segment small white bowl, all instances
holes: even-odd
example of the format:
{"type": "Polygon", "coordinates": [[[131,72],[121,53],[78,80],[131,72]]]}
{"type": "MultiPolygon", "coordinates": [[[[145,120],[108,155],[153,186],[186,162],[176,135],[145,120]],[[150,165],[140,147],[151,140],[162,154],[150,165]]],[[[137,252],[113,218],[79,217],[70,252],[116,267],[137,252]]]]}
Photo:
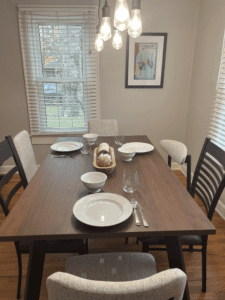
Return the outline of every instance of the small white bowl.
{"type": "Polygon", "coordinates": [[[134,148],[130,147],[130,148],[123,149],[122,147],[117,149],[119,150],[118,151],[121,156],[122,157],[124,161],[131,161],[133,157],[134,157],[136,153],[134,148]]]}
{"type": "Polygon", "coordinates": [[[81,177],[81,179],[85,187],[92,193],[96,193],[101,191],[101,189],[104,185],[107,178],[107,175],[101,172],[90,172],[83,174],[81,177]]]}
{"type": "Polygon", "coordinates": [[[84,134],[83,137],[87,142],[91,145],[95,144],[96,140],[97,142],[98,134],[90,133],[87,134],[84,134]]]}

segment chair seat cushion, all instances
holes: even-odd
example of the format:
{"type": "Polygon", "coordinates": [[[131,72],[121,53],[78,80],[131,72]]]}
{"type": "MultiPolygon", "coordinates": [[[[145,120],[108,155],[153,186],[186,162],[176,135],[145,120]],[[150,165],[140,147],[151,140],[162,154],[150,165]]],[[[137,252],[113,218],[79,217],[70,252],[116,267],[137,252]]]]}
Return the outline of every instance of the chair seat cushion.
{"type": "Polygon", "coordinates": [[[146,253],[103,253],[105,254],[84,255],[77,257],[76,256],[69,258],[66,262],[66,272],[76,276],[92,280],[103,281],[130,281],[134,280],[143,279],[153,275],[157,273],[156,268],[154,257],[150,254],[146,253]]]}
{"type": "Polygon", "coordinates": [[[186,146],[182,143],[177,141],[171,140],[161,140],[160,143],[161,147],[165,150],[165,152],[173,158],[177,163],[181,165],[185,162],[187,154],[187,150],[186,146]]]}
{"type": "MultiPolygon", "coordinates": [[[[184,245],[202,245],[202,241],[203,241],[202,237],[198,235],[183,235],[185,236],[181,236],[181,244],[184,245]]],[[[157,237],[155,238],[139,238],[140,241],[144,243],[146,243],[150,245],[166,245],[165,238],[163,237],[157,237]]]]}

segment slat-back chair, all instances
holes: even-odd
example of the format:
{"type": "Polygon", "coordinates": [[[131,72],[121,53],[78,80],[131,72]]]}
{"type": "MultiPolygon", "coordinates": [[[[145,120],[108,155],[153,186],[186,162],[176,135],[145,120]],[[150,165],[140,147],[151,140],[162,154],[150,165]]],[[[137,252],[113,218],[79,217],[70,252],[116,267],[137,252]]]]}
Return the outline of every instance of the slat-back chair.
{"type": "MultiPolygon", "coordinates": [[[[0,164],[4,163],[7,160],[11,157],[13,157],[15,163],[15,167],[14,167],[6,174],[3,177],[0,181],[0,204],[6,217],[9,213],[9,205],[11,200],[15,194],[21,187],[26,188],[28,184],[26,176],[22,165],[11,136],[7,136],[4,141],[0,142],[0,164]],[[1,192],[5,184],[7,184],[12,177],[16,172],[20,172],[19,173],[21,180],[10,192],[7,198],[5,200],[1,192]]],[[[77,252],[80,254],[86,254],[86,248],[85,244],[83,240],[60,240],[58,241],[43,241],[43,251],[46,253],[72,253],[77,252]]],[[[17,299],[20,299],[21,288],[22,278],[22,263],[21,254],[29,254],[31,246],[29,243],[19,242],[15,242],[15,246],[17,254],[18,261],[18,265],[19,273],[18,278],[17,299]]]]}
{"type": "MultiPolygon", "coordinates": [[[[211,142],[210,138],[206,138],[196,167],[190,191],[192,198],[196,193],[200,199],[203,203],[206,209],[208,219],[211,221],[217,204],[224,189],[225,185],[225,152],[219,147],[211,142]]],[[[181,236],[181,245],[188,245],[190,249],[183,249],[183,251],[191,251],[202,252],[202,291],[206,293],[206,268],[207,248],[207,244],[208,236],[192,235],[194,236],[181,236]],[[199,246],[199,245],[203,247],[200,249],[194,249],[193,246],[199,246]]],[[[158,237],[154,238],[138,238],[143,243],[142,248],[142,252],[155,251],[165,251],[167,248],[149,248],[149,245],[165,245],[165,241],[163,237],[158,237]]]]}

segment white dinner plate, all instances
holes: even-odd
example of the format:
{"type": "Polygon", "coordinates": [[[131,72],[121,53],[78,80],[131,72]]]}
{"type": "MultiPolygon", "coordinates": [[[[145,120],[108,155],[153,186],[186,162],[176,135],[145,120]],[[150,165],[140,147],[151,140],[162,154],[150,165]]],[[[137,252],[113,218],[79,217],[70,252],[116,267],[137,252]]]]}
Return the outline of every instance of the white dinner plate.
{"type": "Polygon", "coordinates": [[[134,148],[136,153],[144,153],[152,151],[154,148],[154,146],[150,144],[146,143],[136,142],[130,142],[132,143],[127,143],[122,146],[121,148],[125,150],[131,148],[131,147],[134,148]]]}
{"type": "Polygon", "coordinates": [[[81,149],[83,147],[83,143],[79,142],[65,141],[67,142],[62,142],[56,143],[52,145],[51,144],[51,149],[55,151],[62,152],[69,152],[81,149]]]}
{"type": "Polygon", "coordinates": [[[125,198],[119,195],[110,193],[102,193],[100,194],[92,194],[84,197],[77,201],[73,208],[73,213],[76,218],[80,221],[86,224],[93,226],[101,227],[112,226],[120,223],[124,221],[129,218],[132,213],[132,207],[130,202],[125,198]]]}

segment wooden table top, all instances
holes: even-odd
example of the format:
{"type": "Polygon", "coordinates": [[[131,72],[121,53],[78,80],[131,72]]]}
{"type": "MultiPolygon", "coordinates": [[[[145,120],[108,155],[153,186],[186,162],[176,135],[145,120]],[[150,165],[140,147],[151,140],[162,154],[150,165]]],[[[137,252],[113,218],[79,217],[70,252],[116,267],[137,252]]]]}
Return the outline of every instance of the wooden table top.
{"type": "MultiPolygon", "coordinates": [[[[90,154],[84,155],[79,151],[74,152],[75,158],[53,159],[48,155],[22,195],[0,228],[0,241],[16,241],[49,240],[80,238],[128,237],[155,236],[175,236],[199,234],[199,235],[216,234],[215,228],[194,200],[189,194],[156,149],[151,152],[143,154],[136,154],[131,162],[125,162],[119,156],[113,137],[99,137],[90,154]],[[142,205],[146,219],[150,227],[144,227],[141,219],[142,226],[136,226],[133,215],[123,223],[105,228],[91,227],[80,222],[73,216],[73,207],[77,200],[89,194],[80,179],[81,175],[87,172],[95,170],[93,166],[93,149],[103,141],[114,147],[117,165],[113,173],[109,176],[101,192],[115,193],[123,196],[130,200],[132,196],[142,205]],[[124,168],[134,168],[138,170],[139,183],[138,190],[133,194],[128,194],[122,190],[122,175],[124,168]]],[[[152,144],[146,136],[130,136],[125,138],[125,142],[144,142],[152,144]]]]}

